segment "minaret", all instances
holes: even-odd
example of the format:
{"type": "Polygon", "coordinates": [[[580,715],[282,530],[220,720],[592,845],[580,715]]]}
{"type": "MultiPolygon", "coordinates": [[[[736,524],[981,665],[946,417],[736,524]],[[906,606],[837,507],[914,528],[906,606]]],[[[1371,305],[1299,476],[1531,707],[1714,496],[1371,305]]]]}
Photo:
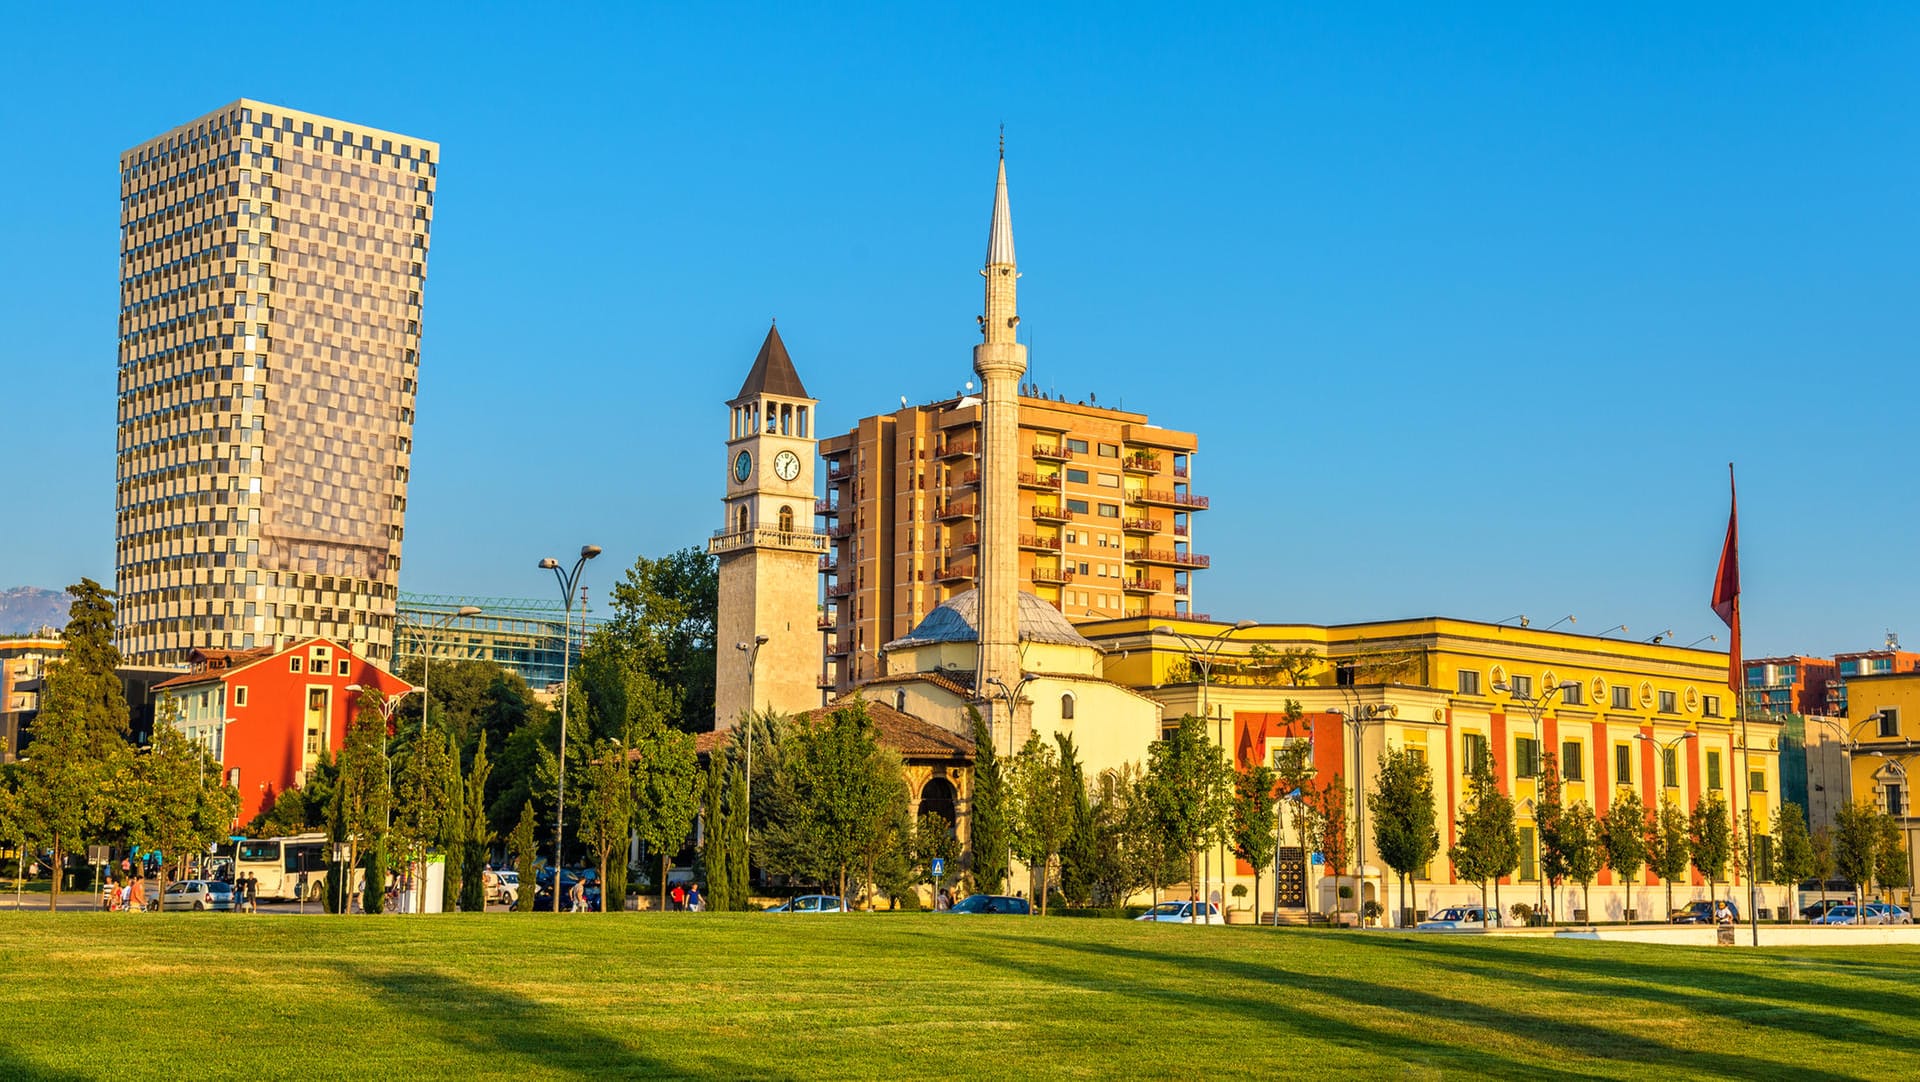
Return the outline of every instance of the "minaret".
{"type": "Polygon", "coordinates": [[[983,383],[983,425],[981,530],[976,693],[984,698],[994,694],[996,678],[1011,689],[1021,677],[1018,644],[1018,511],[1019,425],[1018,384],[1026,369],[1026,348],[1017,342],[1017,272],[1002,141],[985,268],[985,314],[979,318],[984,341],[974,348],[974,368],[983,383]]]}

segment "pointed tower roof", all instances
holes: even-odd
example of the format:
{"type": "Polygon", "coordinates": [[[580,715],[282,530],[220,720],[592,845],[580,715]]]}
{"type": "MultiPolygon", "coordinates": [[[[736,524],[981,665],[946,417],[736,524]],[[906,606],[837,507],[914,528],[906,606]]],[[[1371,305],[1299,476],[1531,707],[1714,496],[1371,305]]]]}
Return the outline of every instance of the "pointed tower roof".
{"type": "Polygon", "coordinates": [[[999,164],[986,265],[1012,265],[1016,263],[1010,212],[1004,153],[1002,148],[999,164]]]}
{"type": "Polygon", "coordinates": [[[809,398],[777,330],[777,326],[771,326],[752,367],[736,398],[741,399],[766,394],[795,398],[809,398]]]}

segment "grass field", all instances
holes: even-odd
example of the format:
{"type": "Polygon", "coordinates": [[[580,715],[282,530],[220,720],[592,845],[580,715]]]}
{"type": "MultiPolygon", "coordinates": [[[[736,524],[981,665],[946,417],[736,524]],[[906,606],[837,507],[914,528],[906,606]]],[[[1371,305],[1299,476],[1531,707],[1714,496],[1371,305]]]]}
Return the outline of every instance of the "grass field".
{"type": "Polygon", "coordinates": [[[1053,1076],[1148,1078],[1490,1074],[1494,1076],[1920,1078],[1920,948],[1872,947],[1769,951],[1134,924],[1118,921],[895,915],[796,917],[752,914],[330,918],[22,913],[0,915],[0,1077],[364,1078],[642,1076],[875,1078],[1053,1076]]]}

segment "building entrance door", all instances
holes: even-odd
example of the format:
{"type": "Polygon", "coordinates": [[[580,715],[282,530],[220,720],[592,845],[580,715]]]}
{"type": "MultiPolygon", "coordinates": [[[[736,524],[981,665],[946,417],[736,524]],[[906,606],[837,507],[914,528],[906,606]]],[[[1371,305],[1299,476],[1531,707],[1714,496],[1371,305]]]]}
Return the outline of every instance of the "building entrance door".
{"type": "Polygon", "coordinates": [[[1281,847],[1277,853],[1277,880],[1276,903],[1279,908],[1305,909],[1307,900],[1305,853],[1300,847],[1281,847]]]}

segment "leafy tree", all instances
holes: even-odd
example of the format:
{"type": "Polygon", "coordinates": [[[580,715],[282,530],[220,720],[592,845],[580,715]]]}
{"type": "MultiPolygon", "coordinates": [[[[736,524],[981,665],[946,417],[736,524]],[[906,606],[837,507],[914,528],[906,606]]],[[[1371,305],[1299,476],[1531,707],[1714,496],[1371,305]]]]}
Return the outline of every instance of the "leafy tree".
{"type": "Polygon", "coordinates": [[[507,839],[508,853],[515,863],[519,884],[515,907],[518,912],[533,912],[539,848],[534,807],[530,798],[523,806],[519,819],[507,839]]]}
{"type": "MultiPolygon", "coordinates": [[[[362,691],[338,758],[339,781],[329,828],[333,840],[350,843],[349,867],[357,865],[364,871],[363,910],[371,915],[384,909],[389,821],[393,801],[389,784],[386,742],[389,734],[378,691],[369,687],[362,691]]],[[[341,868],[339,882],[347,881],[347,869],[341,868]]]]}
{"type": "Polygon", "coordinates": [[[1865,903],[1876,882],[1883,887],[1903,885],[1908,877],[1901,846],[1902,841],[1898,825],[1890,815],[1872,804],[1843,804],[1837,812],[1833,840],[1834,864],[1840,875],[1856,885],[1860,902],[1865,903]]]}
{"type": "Polygon", "coordinates": [[[51,849],[53,869],[49,908],[57,909],[68,855],[99,835],[112,813],[102,794],[109,780],[129,769],[132,751],[127,742],[129,711],[116,669],[122,660],[113,640],[114,593],[85,578],[67,590],[72,599],[63,658],[47,664],[32,741],[19,764],[19,813],[30,839],[51,849]]]}
{"type": "Polygon", "coordinates": [[[1590,804],[1579,800],[1560,817],[1557,843],[1567,879],[1580,884],[1582,889],[1582,909],[1587,911],[1591,923],[1590,887],[1602,863],[1601,826],[1590,804]]]}
{"type": "Polygon", "coordinates": [[[1628,910],[1637,914],[1633,899],[1633,891],[1642,869],[1648,862],[1647,834],[1648,830],[1648,813],[1637,792],[1629,791],[1616,799],[1608,812],[1601,820],[1601,837],[1604,860],[1626,889],[1626,905],[1628,910]]]}
{"type": "Polygon", "coordinates": [[[1411,748],[1387,748],[1381,753],[1374,796],[1371,800],[1376,847],[1383,861],[1395,871],[1400,881],[1400,907],[1404,916],[1409,909],[1410,880],[1439,854],[1440,844],[1432,775],[1424,754],[1411,748]]]}
{"type": "MultiPolygon", "coordinates": [[[[1506,862],[1507,848],[1502,832],[1503,821],[1510,830],[1512,811],[1510,801],[1500,791],[1489,763],[1481,761],[1469,781],[1468,809],[1458,818],[1459,839],[1448,850],[1449,859],[1462,879],[1480,884],[1483,921],[1485,927],[1487,882],[1505,874],[1511,867],[1506,862]]],[[[1493,910],[1498,911],[1497,893],[1493,910]]]]}
{"type": "Polygon", "coordinates": [[[635,735],[632,773],[634,831],[646,847],[660,858],[660,875],[657,882],[661,909],[665,910],[669,861],[687,839],[700,806],[703,786],[692,735],[660,726],[635,735]]]}
{"type": "Polygon", "coordinates": [[[873,822],[860,847],[859,862],[864,871],[870,899],[879,891],[894,899],[910,888],[915,878],[911,862],[913,824],[910,815],[910,796],[902,762],[896,750],[880,746],[876,744],[868,768],[876,782],[873,822]]]}
{"type": "Polygon", "coordinates": [[[491,765],[487,756],[487,735],[484,731],[479,734],[470,766],[463,787],[464,799],[458,852],[461,868],[459,908],[467,912],[484,912],[486,898],[485,873],[487,857],[493,838],[484,798],[490,779],[491,765]]]}
{"type": "Polygon", "coordinates": [[[987,894],[1000,894],[1004,888],[1010,850],[1007,782],[986,724],[976,708],[969,706],[968,712],[975,754],[970,829],[970,872],[978,889],[987,894]]]}
{"type": "Polygon", "coordinates": [[[1663,795],[1657,818],[1646,828],[1648,863],[1652,871],[1661,878],[1666,888],[1667,913],[1672,911],[1672,882],[1684,876],[1690,864],[1689,840],[1690,824],[1688,815],[1663,795]]]}
{"type": "Polygon", "coordinates": [[[1535,826],[1540,855],[1540,874],[1548,885],[1549,898],[1556,898],[1558,886],[1569,876],[1563,837],[1565,809],[1563,798],[1563,787],[1555,753],[1546,750],[1540,757],[1540,771],[1536,781],[1535,826]]]}
{"type": "Polygon", "coordinates": [[[1175,731],[1150,745],[1147,777],[1154,824],[1166,847],[1188,857],[1190,882],[1199,882],[1199,853],[1208,845],[1225,840],[1232,811],[1233,773],[1220,749],[1206,738],[1204,720],[1190,715],[1181,718],[1175,731]]]}
{"type": "Polygon", "coordinates": [[[1100,772],[1095,784],[1096,796],[1092,805],[1094,837],[1093,860],[1090,868],[1092,901],[1098,905],[1118,905],[1139,890],[1164,880],[1155,880],[1149,852],[1155,852],[1155,836],[1145,814],[1147,803],[1141,796],[1142,778],[1136,766],[1129,765],[1100,772]]]}
{"type": "Polygon", "coordinates": [[[168,859],[160,865],[160,900],[163,905],[171,868],[183,869],[188,854],[204,851],[211,843],[226,838],[238,807],[238,793],[222,782],[219,768],[201,745],[189,739],[163,715],[144,754],[135,757],[132,768],[109,782],[110,801],[117,813],[117,823],[129,843],[142,851],[162,853],[168,859]]]}
{"type": "Polygon", "coordinates": [[[414,889],[416,912],[425,913],[426,864],[428,853],[441,843],[451,819],[458,819],[460,810],[450,797],[447,779],[458,776],[444,734],[429,732],[419,735],[413,746],[413,752],[400,767],[396,807],[392,825],[392,836],[401,856],[405,858],[414,889]]]}
{"type": "MultiPolygon", "coordinates": [[[[1310,781],[1303,796],[1302,821],[1305,825],[1309,846],[1321,854],[1324,866],[1336,881],[1348,875],[1353,855],[1352,831],[1348,811],[1351,804],[1351,789],[1345,785],[1342,774],[1336,773],[1327,778],[1310,781]]],[[[1336,910],[1342,908],[1336,899],[1336,910]]],[[[1356,916],[1359,903],[1356,898],[1356,916]]]]}
{"type": "Polygon", "coordinates": [[[1875,809],[1878,834],[1876,845],[1875,876],[1883,889],[1910,886],[1910,868],[1904,848],[1905,839],[1898,821],[1890,814],[1881,809],[1875,809]]]}
{"type": "Polygon", "coordinates": [[[774,780],[779,815],[763,825],[769,866],[796,876],[838,882],[838,892],[845,897],[847,873],[873,851],[874,836],[882,830],[903,786],[898,774],[898,759],[880,755],[874,731],[863,704],[857,700],[818,723],[799,723],[785,739],[785,749],[774,780]]]}
{"type": "Polygon", "coordinates": [[[632,682],[609,677],[615,671],[646,674],[657,684],[670,715],[662,720],[685,732],[696,732],[710,727],[714,706],[718,588],[717,561],[702,548],[689,547],[658,558],[640,557],[610,592],[611,617],[590,635],[585,661],[599,692],[594,708],[601,717],[632,717],[628,704],[606,701],[634,688],[632,682]]]}
{"type": "Polygon", "coordinates": [[[1689,817],[1688,840],[1690,863],[1707,881],[1710,903],[1716,903],[1715,882],[1725,875],[1734,851],[1727,806],[1717,793],[1710,793],[1697,801],[1689,817]]]}
{"type": "Polygon", "coordinates": [[[1097,842],[1093,808],[1088,792],[1084,769],[1078,757],[1077,747],[1070,734],[1058,733],[1055,738],[1060,750],[1060,767],[1063,783],[1067,788],[1072,804],[1067,835],[1061,846],[1058,889],[1070,905],[1087,905],[1092,896],[1097,842]]]}
{"type": "Polygon", "coordinates": [[[622,853],[620,863],[625,864],[624,850],[630,837],[635,805],[635,787],[629,773],[627,751],[620,742],[602,740],[593,745],[587,765],[578,775],[576,804],[579,821],[579,837],[596,863],[598,881],[602,889],[602,912],[616,912],[625,908],[624,887],[618,897],[611,895],[608,873],[609,863],[615,853],[622,853]]]}
{"type": "Polygon", "coordinates": [[[1260,921],[1260,885],[1262,873],[1274,858],[1277,826],[1275,790],[1278,784],[1277,774],[1271,766],[1259,763],[1248,770],[1236,773],[1232,830],[1232,845],[1236,856],[1251,865],[1254,875],[1254,922],[1260,921]]]}
{"type": "Polygon", "coordinates": [[[1054,746],[1033,732],[1012,764],[1010,790],[1013,797],[1013,850],[1029,868],[1042,917],[1047,913],[1050,869],[1073,824],[1074,808],[1073,783],[1066,777],[1054,746]]]}
{"type": "Polygon", "coordinates": [[[947,870],[941,878],[943,882],[950,877],[957,866],[961,851],[959,839],[953,824],[938,812],[926,811],[920,814],[913,831],[913,864],[918,875],[918,881],[931,884],[936,882],[931,870],[934,859],[942,860],[947,870]]]}
{"type": "MultiPolygon", "coordinates": [[[[428,691],[432,698],[429,729],[452,734],[457,749],[464,751],[471,748],[481,733],[488,730],[488,710],[494,685],[499,682],[525,690],[525,680],[494,662],[475,659],[436,660],[427,674],[421,657],[417,653],[408,657],[394,673],[417,687],[427,675],[428,691]]],[[[408,697],[396,711],[396,726],[403,731],[420,731],[422,710],[428,707],[424,700],[408,697]]],[[[506,733],[495,733],[496,745],[506,733]]],[[[402,637],[409,637],[413,632],[402,631],[402,637]]]]}
{"type": "Polygon", "coordinates": [[[1809,834],[1803,812],[1799,805],[1789,802],[1783,802],[1774,821],[1774,882],[1789,888],[1787,895],[1789,919],[1796,915],[1797,907],[1792,904],[1794,899],[1793,888],[1814,874],[1816,862],[1813,840],[1809,834]]]}
{"type": "Polygon", "coordinates": [[[1837,871],[1834,840],[1832,832],[1826,825],[1822,825],[1811,832],[1812,856],[1812,870],[1811,875],[1819,881],[1821,900],[1824,906],[1827,896],[1828,884],[1837,871]]]}
{"type": "Polygon", "coordinates": [[[730,796],[729,771],[726,767],[724,749],[717,749],[710,755],[704,795],[703,822],[704,826],[701,859],[704,877],[708,885],[705,900],[711,910],[720,912],[736,909],[731,891],[732,881],[728,870],[731,862],[729,850],[732,839],[727,805],[730,796]]]}

